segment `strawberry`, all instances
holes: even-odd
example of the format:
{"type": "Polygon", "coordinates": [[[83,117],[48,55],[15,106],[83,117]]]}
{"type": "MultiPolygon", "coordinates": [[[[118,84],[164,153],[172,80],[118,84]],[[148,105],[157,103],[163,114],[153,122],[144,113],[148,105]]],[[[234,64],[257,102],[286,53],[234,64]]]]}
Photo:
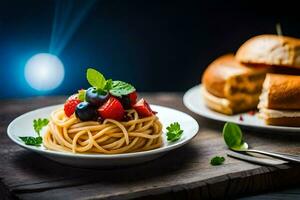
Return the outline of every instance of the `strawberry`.
{"type": "Polygon", "coordinates": [[[110,97],[107,102],[102,105],[98,110],[99,115],[104,119],[113,119],[119,121],[121,121],[124,117],[125,111],[121,103],[118,99],[114,97],[110,97]]]}
{"type": "Polygon", "coordinates": [[[149,104],[142,98],[142,99],[138,101],[134,106],[133,104],[133,107],[138,113],[140,117],[148,117],[154,115],[152,114],[156,114],[157,113],[151,110],[153,109],[151,109],[149,104]]]}
{"type": "Polygon", "coordinates": [[[128,98],[129,96],[131,106],[134,106],[132,105],[136,104],[137,100],[137,92],[135,91],[133,92],[129,94],[128,93],[128,98]]]}
{"type": "Polygon", "coordinates": [[[69,117],[75,112],[76,106],[80,103],[82,102],[78,99],[73,97],[75,95],[73,95],[65,102],[64,107],[64,111],[66,115],[67,116],[69,117]]]}
{"type": "Polygon", "coordinates": [[[77,99],[78,101],[78,94],[74,94],[70,96],[69,96],[68,100],[73,100],[77,99]]]}
{"type": "Polygon", "coordinates": [[[136,92],[132,92],[132,93],[126,95],[122,95],[122,97],[116,97],[121,103],[124,109],[127,110],[132,108],[132,107],[136,102],[137,98],[137,94],[136,92]]]}

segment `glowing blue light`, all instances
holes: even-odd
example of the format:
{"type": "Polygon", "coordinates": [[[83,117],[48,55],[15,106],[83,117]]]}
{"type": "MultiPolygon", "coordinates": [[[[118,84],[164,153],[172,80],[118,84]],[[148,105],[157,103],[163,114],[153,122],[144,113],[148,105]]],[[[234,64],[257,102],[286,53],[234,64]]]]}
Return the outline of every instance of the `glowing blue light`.
{"type": "Polygon", "coordinates": [[[58,87],[62,82],[64,78],[64,68],[63,64],[57,56],[51,54],[45,53],[39,53],[30,58],[27,62],[25,66],[25,78],[29,85],[33,88],[40,91],[47,91],[52,90],[58,87]]]}

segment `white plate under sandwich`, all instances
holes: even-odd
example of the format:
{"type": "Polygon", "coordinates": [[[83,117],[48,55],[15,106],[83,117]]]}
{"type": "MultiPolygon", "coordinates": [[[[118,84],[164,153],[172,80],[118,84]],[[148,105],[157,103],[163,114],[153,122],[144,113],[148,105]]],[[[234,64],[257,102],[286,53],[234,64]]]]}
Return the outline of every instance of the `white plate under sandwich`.
{"type": "Polygon", "coordinates": [[[266,125],[263,120],[264,119],[259,118],[257,114],[253,115],[251,115],[247,112],[230,116],[228,115],[222,114],[212,110],[208,108],[205,104],[201,88],[201,84],[196,86],[195,86],[187,91],[184,95],[183,100],[184,104],[187,108],[195,113],[200,115],[206,118],[223,122],[232,122],[245,127],[250,128],[259,129],[267,131],[285,132],[296,133],[300,133],[300,127],[294,127],[278,126],[266,125]]]}
{"type": "Polygon", "coordinates": [[[49,118],[51,112],[59,107],[64,105],[57,105],[42,108],[24,114],[18,117],[9,124],[7,131],[8,135],[11,140],[22,147],[34,152],[38,153],[50,159],[64,164],[81,167],[107,167],[127,165],[131,165],[148,161],[150,161],[161,156],[174,149],[178,148],[187,143],[197,134],[199,127],[197,122],[190,116],[177,110],[157,105],[151,105],[152,109],[158,112],[157,115],[163,125],[163,146],[159,148],[142,152],[128,153],[108,155],[106,154],[86,154],[58,152],[56,151],[46,149],[43,145],[39,147],[26,145],[18,138],[21,136],[36,136],[32,126],[33,119],[40,118],[49,118]],[[177,142],[167,142],[166,137],[166,128],[172,122],[178,122],[181,126],[183,133],[182,137],[177,142]]]}

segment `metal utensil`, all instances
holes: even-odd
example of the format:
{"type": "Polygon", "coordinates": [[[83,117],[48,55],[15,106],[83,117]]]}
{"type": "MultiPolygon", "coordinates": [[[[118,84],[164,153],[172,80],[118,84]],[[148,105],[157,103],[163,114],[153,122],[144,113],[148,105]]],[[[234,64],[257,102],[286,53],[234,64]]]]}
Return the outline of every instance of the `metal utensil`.
{"type": "Polygon", "coordinates": [[[258,164],[263,165],[274,166],[282,164],[285,164],[289,162],[277,159],[264,158],[256,157],[241,153],[233,151],[228,151],[227,154],[228,156],[242,160],[248,161],[249,162],[258,164]]]}
{"type": "Polygon", "coordinates": [[[260,154],[262,155],[266,155],[272,157],[277,158],[288,161],[296,163],[300,163],[300,156],[296,155],[286,154],[282,153],[278,153],[265,151],[254,149],[249,149],[248,144],[246,143],[244,143],[242,147],[243,148],[232,148],[230,149],[237,152],[254,153],[260,154]]]}

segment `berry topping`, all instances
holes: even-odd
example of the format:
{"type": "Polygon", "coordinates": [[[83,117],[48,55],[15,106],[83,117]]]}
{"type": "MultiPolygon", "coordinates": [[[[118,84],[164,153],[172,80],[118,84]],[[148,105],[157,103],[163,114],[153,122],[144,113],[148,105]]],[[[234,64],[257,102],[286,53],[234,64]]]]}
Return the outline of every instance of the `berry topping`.
{"type": "Polygon", "coordinates": [[[76,117],[80,119],[82,121],[92,121],[90,120],[96,121],[98,118],[98,113],[96,107],[91,104],[87,102],[82,102],[78,104],[75,111],[76,117]]]}
{"type": "Polygon", "coordinates": [[[151,109],[149,104],[142,98],[142,99],[138,101],[134,106],[133,104],[133,108],[136,110],[140,117],[148,117],[154,115],[152,114],[156,114],[157,113],[151,110],[153,109],[151,109]]]}
{"type": "Polygon", "coordinates": [[[137,97],[137,93],[135,92],[133,92],[127,95],[122,95],[122,97],[117,99],[122,103],[123,108],[127,110],[128,109],[132,108],[133,105],[136,104],[137,97]]]}
{"type": "Polygon", "coordinates": [[[109,93],[104,91],[98,90],[94,87],[91,87],[87,89],[85,99],[86,97],[86,101],[98,107],[103,105],[107,100],[109,97],[109,93]]]}
{"type": "Polygon", "coordinates": [[[75,94],[71,95],[68,99],[69,100],[79,100],[78,95],[79,94],[75,94]]]}
{"type": "Polygon", "coordinates": [[[128,95],[129,97],[131,106],[134,106],[132,105],[136,104],[137,100],[137,92],[135,92],[137,91],[133,92],[128,95]]]}
{"type": "Polygon", "coordinates": [[[119,121],[120,121],[123,119],[125,112],[123,107],[121,103],[118,99],[114,97],[110,97],[108,101],[99,108],[98,111],[99,115],[104,119],[113,119],[119,121]]]}
{"type": "Polygon", "coordinates": [[[65,102],[64,107],[64,111],[66,115],[66,116],[70,117],[75,111],[77,105],[81,102],[80,100],[73,97],[75,95],[73,95],[65,102]]]}

